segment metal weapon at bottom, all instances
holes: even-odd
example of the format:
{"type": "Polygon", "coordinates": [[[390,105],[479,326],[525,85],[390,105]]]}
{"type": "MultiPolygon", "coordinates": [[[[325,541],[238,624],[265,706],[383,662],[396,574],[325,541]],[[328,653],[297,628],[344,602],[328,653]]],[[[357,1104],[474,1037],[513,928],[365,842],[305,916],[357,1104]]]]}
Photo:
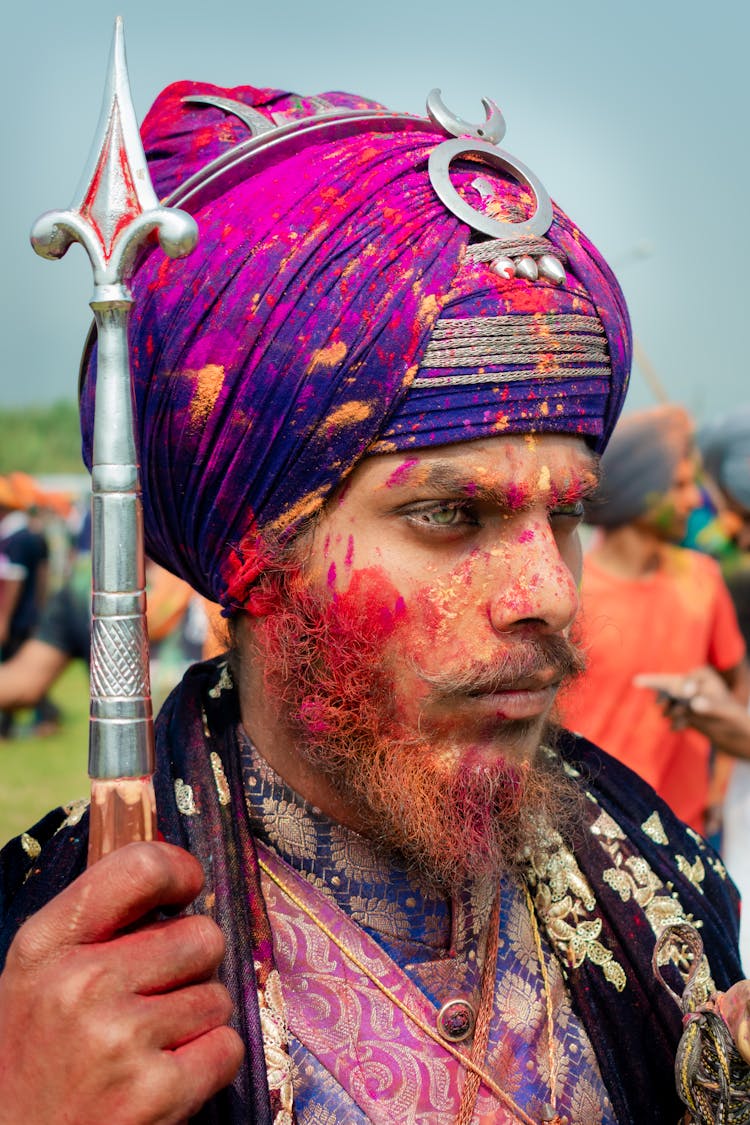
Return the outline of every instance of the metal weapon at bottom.
{"type": "Polygon", "coordinates": [[[35,223],[31,233],[32,246],[43,258],[60,259],[74,241],[82,243],[93,267],[94,287],[91,303],[97,330],[97,375],[92,464],[92,619],[89,772],[91,779],[89,863],[130,841],[154,839],[156,829],[153,722],[149,672],[142,506],[133,422],[133,395],[126,330],[133,299],[127,284],[138,250],[155,230],[164,253],[174,258],[185,256],[197,243],[195,219],[181,210],[161,207],[151,182],[130,93],[121,18],[116,19],[103,105],[94,145],[75,201],[69,210],[46,212],[35,223]]]}

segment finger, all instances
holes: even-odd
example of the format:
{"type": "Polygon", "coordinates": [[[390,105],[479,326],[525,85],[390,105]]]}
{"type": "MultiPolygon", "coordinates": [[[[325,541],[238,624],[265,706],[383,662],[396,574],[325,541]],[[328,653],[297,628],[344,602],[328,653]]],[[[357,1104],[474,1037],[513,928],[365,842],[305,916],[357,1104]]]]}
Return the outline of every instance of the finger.
{"type": "Polygon", "coordinates": [[[662,691],[674,695],[679,695],[683,679],[682,675],[664,674],[638,674],[633,677],[632,682],[634,686],[656,691],[662,691]]]}
{"type": "Polygon", "coordinates": [[[690,699],[689,704],[691,711],[701,714],[706,714],[717,708],[705,695],[697,694],[690,699]]]}
{"type": "Polygon", "coordinates": [[[124,981],[130,991],[146,995],[157,992],[165,992],[207,979],[216,972],[224,956],[225,940],[217,924],[210,918],[200,915],[190,916],[159,921],[117,937],[109,943],[113,959],[112,975],[124,981]]]}
{"type": "Polygon", "coordinates": [[[174,1051],[170,1057],[177,1063],[179,1088],[188,1104],[186,1116],[190,1117],[198,1111],[208,1099],[231,1082],[241,1066],[245,1051],[243,1043],[239,1036],[233,1029],[223,1026],[214,1029],[174,1051]]]}
{"type": "Polygon", "coordinates": [[[176,1049],[206,1034],[216,1028],[226,1025],[233,1011],[233,1005],[227,989],[216,980],[178,990],[165,995],[156,995],[140,998],[138,1016],[150,1045],[160,1049],[176,1049]]]}
{"type": "Polygon", "coordinates": [[[203,872],[197,860],[183,850],[168,844],[155,842],[130,844],[101,859],[46,905],[23,926],[16,941],[22,936],[23,956],[30,961],[46,959],[76,945],[104,941],[163,905],[187,905],[196,895],[203,884],[203,872]]]}
{"type": "Polygon", "coordinates": [[[730,1032],[739,1052],[746,1063],[750,1063],[750,981],[743,980],[736,983],[725,993],[719,994],[718,1003],[719,1011],[730,1032]]]}

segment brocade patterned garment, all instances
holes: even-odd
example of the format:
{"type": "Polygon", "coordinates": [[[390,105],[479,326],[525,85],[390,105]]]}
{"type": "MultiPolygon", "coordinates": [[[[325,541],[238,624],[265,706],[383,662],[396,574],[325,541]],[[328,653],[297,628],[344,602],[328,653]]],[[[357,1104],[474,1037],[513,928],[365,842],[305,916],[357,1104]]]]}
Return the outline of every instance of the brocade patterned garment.
{"type": "MultiPolygon", "coordinates": [[[[409,1007],[433,1027],[439,1008],[449,999],[462,998],[477,1006],[496,881],[472,882],[452,899],[437,894],[395,860],[385,858],[360,835],[332,821],[293,792],[257,752],[240,728],[239,737],[252,833],[287,863],[278,865],[284,881],[301,874],[294,884],[318,916],[401,992],[409,1007]]],[[[453,1125],[458,1107],[463,1076],[451,1056],[425,1041],[407,1018],[331,944],[323,941],[317,924],[289,908],[277,886],[265,878],[263,884],[291,1035],[289,1049],[294,1065],[295,1108],[300,1125],[418,1125],[453,1125]]],[[[485,1068],[492,1078],[535,1119],[551,1096],[545,996],[526,900],[518,885],[506,880],[501,887],[500,934],[492,1021],[485,1068]]],[[[559,964],[543,941],[552,994],[558,1111],[563,1120],[583,1125],[613,1125],[615,1120],[590,1041],[572,1009],[559,964]]],[[[482,1086],[473,1119],[507,1125],[518,1119],[482,1086]]]]}

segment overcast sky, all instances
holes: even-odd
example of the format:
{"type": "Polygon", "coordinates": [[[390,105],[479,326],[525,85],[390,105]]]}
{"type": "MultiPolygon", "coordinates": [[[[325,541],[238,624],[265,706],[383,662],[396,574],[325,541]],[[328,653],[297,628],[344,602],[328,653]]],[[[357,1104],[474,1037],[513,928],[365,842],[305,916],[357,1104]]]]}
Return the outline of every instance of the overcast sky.
{"type": "MultiPolygon", "coordinates": [[[[179,79],[280,87],[310,93],[339,89],[359,91],[402,111],[423,112],[427,91],[438,85],[449,107],[472,121],[481,117],[480,98],[488,95],[502,106],[508,127],[503,145],[531,168],[616,267],[628,299],[636,335],[670,397],[686,402],[702,418],[749,398],[746,349],[750,268],[748,208],[748,42],[750,38],[750,4],[693,4],[668,0],[537,0],[533,3],[445,0],[290,0],[276,4],[231,1],[77,0],[70,4],[40,0],[5,12],[3,25],[0,199],[2,203],[2,374],[0,405],[39,403],[74,396],[81,345],[90,319],[91,267],[78,246],[59,264],[38,260],[28,245],[28,231],[38,212],[70,205],[90,146],[98,116],[114,15],[124,15],[130,79],[139,119],[162,86],[179,79]]],[[[628,403],[631,409],[654,401],[642,372],[635,371],[628,403]]]]}

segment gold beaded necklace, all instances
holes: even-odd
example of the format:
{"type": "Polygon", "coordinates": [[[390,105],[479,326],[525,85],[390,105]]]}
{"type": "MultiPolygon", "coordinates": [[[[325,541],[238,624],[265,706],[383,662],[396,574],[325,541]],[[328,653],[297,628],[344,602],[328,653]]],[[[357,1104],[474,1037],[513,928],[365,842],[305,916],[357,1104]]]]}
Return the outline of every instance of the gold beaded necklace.
{"type": "Polygon", "coordinates": [[[531,895],[525,883],[523,888],[530,918],[545,996],[550,1099],[544,1106],[539,1121],[535,1121],[485,1070],[484,1066],[491,1025],[499,934],[500,908],[498,895],[493,904],[489,922],[489,934],[480,988],[480,1000],[471,1055],[466,1054],[444,1038],[424,1020],[410,1010],[326,924],[319,920],[311,909],[260,857],[259,867],[293,904],[307,916],[321,931],[379,991],[430,1039],[439,1045],[466,1068],[467,1072],[455,1125],[470,1125],[480,1086],[484,1084],[525,1125],[561,1125],[561,1118],[557,1111],[557,1063],[554,1050],[554,1021],[550,983],[531,895]]]}

